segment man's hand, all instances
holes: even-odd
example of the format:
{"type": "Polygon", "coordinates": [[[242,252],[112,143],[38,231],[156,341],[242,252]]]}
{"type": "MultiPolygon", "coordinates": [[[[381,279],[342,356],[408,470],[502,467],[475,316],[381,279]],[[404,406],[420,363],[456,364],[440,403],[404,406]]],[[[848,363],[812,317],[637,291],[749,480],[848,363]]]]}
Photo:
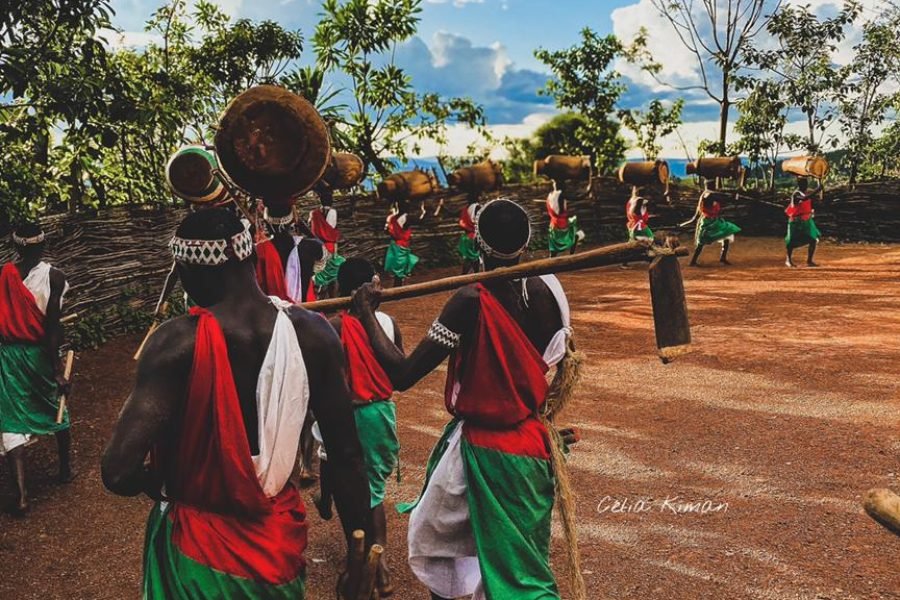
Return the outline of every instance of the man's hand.
{"type": "Polygon", "coordinates": [[[581,439],[578,431],[574,428],[565,428],[558,430],[558,434],[565,445],[567,449],[571,446],[577,443],[581,439]]]}
{"type": "Polygon", "coordinates": [[[71,381],[65,377],[62,373],[58,373],[55,375],[55,379],[57,386],[59,396],[66,395],[70,394],[71,388],[71,381]]]}
{"type": "Polygon", "coordinates": [[[353,310],[359,314],[363,314],[375,311],[380,304],[381,291],[380,281],[375,277],[372,283],[366,283],[354,292],[352,299],[353,310]]]}

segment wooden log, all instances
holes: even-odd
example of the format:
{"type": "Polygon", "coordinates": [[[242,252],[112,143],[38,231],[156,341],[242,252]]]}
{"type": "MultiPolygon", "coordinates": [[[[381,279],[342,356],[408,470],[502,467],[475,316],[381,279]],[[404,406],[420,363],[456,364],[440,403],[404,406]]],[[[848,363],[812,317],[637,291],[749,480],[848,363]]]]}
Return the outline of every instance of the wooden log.
{"type": "Polygon", "coordinates": [[[823,179],[827,174],[829,170],[829,164],[826,158],[819,156],[799,156],[790,158],[784,160],[781,167],[782,172],[802,177],[812,177],[819,180],[823,179]]]}
{"type": "Polygon", "coordinates": [[[377,572],[383,555],[384,549],[381,545],[376,544],[371,547],[367,558],[363,566],[360,578],[360,584],[356,596],[356,600],[371,600],[375,591],[377,572]]]}
{"type": "Polygon", "coordinates": [[[900,536],[900,497],[889,489],[881,488],[876,488],[868,491],[864,502],[864,508],[867,514],[880,524],[893,533],[900,536]]]}
{"type": "Polygon", "coordinates": [[[366,564],[365,545],[365,533],[361,530],[354,530],[351,535],[347,572],[347,578],[344,590],[344,597],[348,600],[356,600],[360,590],[362,582],[362,575],[366,564]]]}
{"type": "Polygon", "coordinates": [[[680,265],[675,255],[656,257],[650,265],[649,271],[651,295],[657,344],[661,360],[666,363],[690,351],[691,343],[691,334],[687,311],[687,307],[680,265]]]}

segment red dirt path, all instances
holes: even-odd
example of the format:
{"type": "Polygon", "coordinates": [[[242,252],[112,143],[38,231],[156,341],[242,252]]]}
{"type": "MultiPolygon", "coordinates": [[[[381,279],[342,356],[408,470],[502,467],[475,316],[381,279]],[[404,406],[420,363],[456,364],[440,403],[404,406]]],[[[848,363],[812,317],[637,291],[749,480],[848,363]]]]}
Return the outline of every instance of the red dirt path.
{"type": "MultiPolygon", "coordinates": [[[[897,430],[900,413],[900,319],[896,313],[900,287],[900,246],[824,246],[819,256],[824,268],[790,271],[780,266],[778,240],[740,240],[733,250],[733,268],[715,267],[713,248],[707,249],[706,268],[684,270],[696,352],[669,365],[661,365],[654,353],[646,274],[643,267],[589,272],[562,277],[572,304],[579,347],[587,353],[585,376],[575,402],[561,420],[580,427],[584,438],[571,458],[585,576],[590,598],[679,599],[855,599],[900,598],[899,540],[878,527],[859,509],[861,496],[872,485],[900,487],[897,430]],[[664,500],[672,503],[709,501],[728,510],[673,515],[664,500]],[[614,500],[627,500],[633,512],[611,512],[614,500]]],[[[55,465],[53,440],[43,440],[28,452],[34,509],[25,521],[0,515],[0,598],[138,598],[143,528],[149,505],[146,500],[117,498],[104,492],[99,480],[98,458],[133,378],[132,354],[138,339],[122,338],[78,358],[73,413],[76,463],[81,476],[68,487],[53,485],[55,465]]],[[[441,400],[444,372],[438,372],[398,399],[404,483],[388,485],[388,504],[413,498],[421,485],[426,456],[446,419],[441,400]]],[[[309,571],[309,598],[333,598],[334,567],[342,550],[335,525],[312,516],[309,571]]],[[[441,296],[388,305],[410,342],[421,336],[445,298],[441,296]]],[[[390,555],[398,581],[398,600],[428,598],[404,565],[405,519],[392,515],[390,555]]],[[[4,467],[0,476],[0,500],[7,499],[8,477],[4,467]]]]}

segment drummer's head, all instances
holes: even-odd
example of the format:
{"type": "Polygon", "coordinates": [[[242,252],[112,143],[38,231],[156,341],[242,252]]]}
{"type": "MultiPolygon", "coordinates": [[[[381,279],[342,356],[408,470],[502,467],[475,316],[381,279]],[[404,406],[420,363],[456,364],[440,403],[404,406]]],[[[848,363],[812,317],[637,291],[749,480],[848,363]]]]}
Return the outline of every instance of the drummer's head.
{"type": "Polygon", "coordinates": [[[524,209],[512,200],[501,198],[489,202],[480,210],[476,218],[476,240],[486,268],[489,269],[518,263],[529,244],[531,232],[530,221],[524,209]]]}
{"type": "Polygon", "coordinates": [[[42,255],[45,248],[44,233],[39,224],[32,222],[25,222],[15,227],[12,234],[12,241],[15,248],[20,257],[24,259],[39,259],[42,255]]]}
{"type": "Polygon", "coordinates": [[[240,219],[234,213],[222,208],[210,208],[191,213],[181,222],[171,243],[171,247],[177,266],[178,275],[184,289],[192,300],[203,308],[219,303],[230,291],[255,288],[255,247],[252,236],[240,219]]]}
{"type": "Polygon", "coordinates": [[[340,267],[338,273],[338,285],[341,296],[351,296],[355,290],[367,283],[372,283],[376,275],[376,272],[372,264],[366,259],[359,257],[354,257],[346,260],[340,267]]]}
{"type": "Polygon", "coordinates": [[[808,178],[804,177],[797,177],[797,183],[798,189],[802,192],[807,192],[809,184],[808,178]]]}

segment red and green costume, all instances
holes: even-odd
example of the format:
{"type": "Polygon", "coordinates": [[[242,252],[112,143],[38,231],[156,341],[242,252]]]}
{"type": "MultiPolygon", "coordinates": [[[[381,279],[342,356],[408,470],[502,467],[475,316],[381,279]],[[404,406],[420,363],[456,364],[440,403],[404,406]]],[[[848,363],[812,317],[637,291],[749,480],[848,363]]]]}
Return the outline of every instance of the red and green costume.
{"type": "MultiPolygon", "coordinates": [[[[279,437],[298,434],[306,408],[305,401],[295,393],[286,399],[290,402],[275,409],[279,423],[272,424],[260,413],[259,455],[252,456],[229,360],[224,334],[215,318],[205,309],[193,308],[191,314],[198,317],[196,341],[188,391],[179,429],[172,437],[172,441],[155,447],[151,456],[154,471],[165,483],[166,502],[159,502],[151,512],[146,531],[144,566],[143,597],[153,600],[194,600],[228,598],[268,599],[273,598],[295,599],[304,597],[304,550],[308,541],[304,504],[278,463],[296,457],[296,442],[277,448],[279,437]]],[[[295,363],[278,357],[279,347],[290,345],[293,329],[281,312],[266,361],[275,353],[273,364],[277,371],[285,365],[303,369],[295,363]]],[[[297,389],[289,377],[276,373],[271,393],[284,395],[280,388],[297,389]],[[285,376],[288,386],[277,378],[285,376]]]]}
{"type": "Polygon", "coordinates": [[[337,244],[342,237],[340,231],[327,220],[326,211],[335,210],[329,207],[324,207],[320,209],[314,210],[310,213],[310,229],[317,238],[322,241],[326,252],[324,266],[315,274],[313,279],[316,286],[321,287],[327,286],[337,281],[338,272],[341,265],[345,262],[345,258],[337,253],[337,244]]]}
{"type": "Polygon", "coordinates": [[[23,280],[17,267],[12,263],[6,263],[0,271],[0,433],[26,436],[50,434],[69,428],[68,412],[64,412],[62,423],[56,423],[59,397],[53,366],[45,343],[45,309],[38,301],[35,292],[39,292],[45,305],[49,294],[49,264],[41,263],[23,280]],[[33,292],[26,284],[42,287],[33,292]]]}
{"type": "Polygon", "coordinates": [[[412,232],[410,228],[404,227],[406,215],[398,215],[394,214],[388,218],[387,229],[392,240],[386,252],[385,261],[385,272],[390,274],[399,279],[405,279],[410,276],[420,259],[410,251],[410,247],[412,232]]]}
{"type": "Polygon", "coordinates": [[[703,202],[701,205],[701,214],[696,228],[695,241],[697,245],[706,245],[716,242],[733,241],[734,235],[742,231],[737,225],[720,217],[721,205],[717,200],[710,203],[703,202]]]}
{"type": "Polygon", "coordinates": [[[633,241],[638,238],[646,238],[653,239],[654,236],[652,231],[649,227],[649,219],[650,217],[645,204],[639,209],[636,208],[637,204],[637,198],[632,198],[627,202],[626,207],[627,228],[629,236],[629,240],[633,241]]]}
{"type": "Polygon", "coordinates": [[[579,238],[579,229],[576,216],[569,214],[561,200],[561,192],[557,190],[549,194],[546,205],[550,221],[548,233],[548,242],[549,250],[553,253],[567,252],[575,246],[579,238]]]}
{"type": "Polygon", "coordinates": [[[346,357],[348,383],[354,400],[354,414],[365,460],[370,492],[370,506],[375,507],[384,502],[386,482],[397,465],[400,446],[396,429],[396,405],[391,399],[394,389],[387,374],[377,361],[368,336],[360,321],[345,311],[341,316],[341,339],[346,357]]]}
{"type": "Polygon", "coordinates": [[[458,224],[463,230],[458,243],[458,251],[463,261],[467,262],[478,261],[480,257],[476,242],[476,233],[474,217],[478,209],[478,204],[471,204],[461,210],[458,224]]]}
{"type": "Polygon", "coordinates": [[[788,218],[788,225],[785,243],[788,248],[796,248],[808,245],[819,240],[821,234],[813,218],[814,212],[812,199],[805,195],[801,195],[792,201],[785,211],[788,218]]]}
{"type": "Polygon", "coordinates": [[[410,565],[417,576],[430,590],[443,597],[458,597],[475,593],[475,598],[531,600],[560,598],[549,562],[551,516],[554,499],[554,478],[550,461],[548,432],[538,417],[549,389],[545,375],[549,366],[512,317],[486,288],[479,285],[480,305],[476,332],[463,338],[460,346],[451,354],[445,393],[445,406],[454,417],[429,459],[425,489],[414,507],[406,506],[400,510],[411,510],[409,541],[410,565]]]}

